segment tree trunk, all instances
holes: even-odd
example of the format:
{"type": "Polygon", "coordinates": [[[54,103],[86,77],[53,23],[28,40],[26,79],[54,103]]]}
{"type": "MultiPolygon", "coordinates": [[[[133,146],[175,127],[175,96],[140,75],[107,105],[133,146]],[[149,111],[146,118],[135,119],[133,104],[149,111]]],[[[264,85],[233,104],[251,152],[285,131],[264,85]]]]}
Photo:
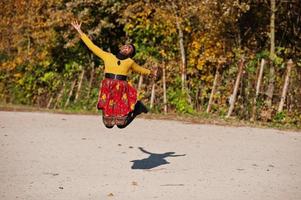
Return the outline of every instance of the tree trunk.
{"type": "Polygon", "coordinates": [[[217,65],[219,66],[217,66],[214,80],[213,84],[212,89],[209,100],[206,112],[209,113],[211,109],[212,104],[216,89],[218,80],[220,74],[219,73],[220,64],[217,65]]]}
{"type": "Polygon", "coordinates": [[[186,85],[186,60],[184,44],[184,40],[183,31],[181,27],[181,22],[180,24],[179,18],[177,12],[177,7],[173,1],[172,3],[173,7],[175,15],[176,15],[176,24],[178,31],[179,45],[181,56],[182,63],[181,66],[181,82],[182,90],[184,90],[186,85]]]}
{"type": "Polygon", "coordinates": [[[271,0],[271,8],[270,27],[270,57],[269,55],[270,63],[270,67],[269,82],[267,94],[267,105],[270,109],[272,107],[272,103],[274,90],[275,74],[275,70],[273,60],[274,62],[275,54],[275,13],[276,11],[275,0],[271,0]]]}
{"type": "Polygon", "coordinates": [[[72,83],[69,93],[67,100],[64,106],[66,108],[69,104],[70,99],[72,95],[76,82],[76,78],[72,83]]]}
{"type": "Polygon", "coordinates": [[[265,66],[265,60],[263,59],[261,60],[260,69],[257,82],[256,87],[256,93],[254,99],[252,113],[251,121],[257,120],[256,119],[256,109],[257,99],[259,94],[261,82],[263,74],[264,64],[265,66]]]}
{"type": "Polygon", "coordinates": [[[288,88],[290,75],[293,64],[293,61],[290,59],[287,64],[287,73],[286,75],[284,84],[282,92],[281,99],[278,109],[278,112],[282,112],[283,110],[284,103],[286,98],[287,90],[288,88]]]}
{"type": "Polygon", "coordinates": [[[29,12],[31,11],[31,3],[29,0],[26,4],[27,9],[26,10],[27,26],[26,30],[27,40],[27,51],[26,60],[29,60],[29,56],[31,47],[31,40],[30,38],[31,32],[30,28],[31,30],[32,16],[29,12]]]}
{"type": "Polygon", "coordinates": [[[167,114],[167,102],[166,87],[166,72],[165,63],[163,63],[163,72],[162,76],[163,80],[163,98],[164,110],[164,114],[167,114]]]}
{"type": "Polygon", "coordinates": [[[75,102],[76,102],[80,94],[81,89],[84,76],[85,72],[85,70],[83,69],[81,74],[80,77],[77,90],[75,98],[75,102]]]}
{"type": "Polygon", "coordinates": [[[29,58],[30,51],[31,45],[31,41],[29,33],[28,32],[27,38],[28,42],[27,47],[27,61],[29,58]]]}
{"type": "Polygon", "coordinates": [[[179,39],[181,55],[182,61],[181,76],[182,86],[182,90],[184,90],[186,85],[186,61],[184,45],[183,42],[184,44],[183,37],[183,33],[179,23],[177,23],[177,24],[179,31],[179,39]]]}
{"type": "Polygon", "coordinates": [[[240,80],[243,70],[244,64],[244,58],[242,58],[239,65],[239,69],[236,80],[232,96],[231,95],[231,100],[230,105],[227,116],[225,117],[227,118],[231,116],[229,115],[231,115],[234,108],[235,103],[238,89],[239,88],[240,80]]]}

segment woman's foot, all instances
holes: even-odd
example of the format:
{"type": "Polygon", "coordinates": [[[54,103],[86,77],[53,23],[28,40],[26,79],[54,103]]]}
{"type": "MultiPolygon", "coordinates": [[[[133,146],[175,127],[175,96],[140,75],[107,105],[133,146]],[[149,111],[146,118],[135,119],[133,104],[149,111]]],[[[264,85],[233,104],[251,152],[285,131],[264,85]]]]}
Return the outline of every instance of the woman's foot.
{"type": "Polygon", "coordinates": [[[147,108],[141,101],[137,101],[137,104],[136,102],[135,107],[133,113],[136,115],[138,115],[142,113],[148,113],[148,109],[147,108]]]}

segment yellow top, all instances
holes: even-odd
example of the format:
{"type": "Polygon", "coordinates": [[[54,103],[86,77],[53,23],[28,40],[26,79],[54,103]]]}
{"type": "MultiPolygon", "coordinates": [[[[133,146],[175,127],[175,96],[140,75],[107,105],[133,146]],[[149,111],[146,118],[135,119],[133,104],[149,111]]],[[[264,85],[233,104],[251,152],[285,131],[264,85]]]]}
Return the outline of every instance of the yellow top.
{"type": "Polygon", "coordinates": [[[125,59],[123,60],[119,60],[114,54],[107,52],[104,51],[93,43],[85,34],[81,34],[81,38],[83,41],[92,52],[103,60],[104,62],[105,69],[104,70],[105,73],[110,73],[122,75],[128,75],[129,71],[132,70],[140,73],[143,74],[149,75],[151,71],[140,66],[136,63],[130,58],[125,59]],[[120,65],[117,64],[118,61],[120,61],[120,65]]]}

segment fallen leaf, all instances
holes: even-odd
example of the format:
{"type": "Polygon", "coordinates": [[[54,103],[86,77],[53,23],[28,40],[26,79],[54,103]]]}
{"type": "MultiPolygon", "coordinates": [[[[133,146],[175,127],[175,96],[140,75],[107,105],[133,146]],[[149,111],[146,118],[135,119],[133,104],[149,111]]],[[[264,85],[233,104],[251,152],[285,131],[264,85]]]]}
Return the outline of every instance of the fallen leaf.
{"type": "Polygon", "coordinates": [[[111,197],[115,196],[114,195],[113,193],[110,193],[106,196],[111,197]]]}

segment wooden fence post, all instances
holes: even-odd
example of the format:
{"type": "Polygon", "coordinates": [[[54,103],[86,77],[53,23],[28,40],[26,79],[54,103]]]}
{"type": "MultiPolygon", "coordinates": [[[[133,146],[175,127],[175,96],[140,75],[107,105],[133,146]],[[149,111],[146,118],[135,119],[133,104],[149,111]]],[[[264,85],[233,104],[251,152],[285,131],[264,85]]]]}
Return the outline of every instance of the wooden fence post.
{"type": "Polygon", "coordinates": [[[77,90],[75,98],[75,102],[76,102],[80,94],[81,89],[84,76],[85,72],[85,70],[83,69],[81,74],[80,77],[77,90]]]}
{"type": "Polygon", "coordinates": [[[163,83],[163,98],[164,110],[164,114],[167,114],[167,97],[166,92],[167,94],[166,89],[166,72],[165,63],[163,63],[162,69],[163,73],[162,75],[163,81],[162,79],[163,83]]]}
{"type": "Polygon", "coordinates": [[[64,81],[61,89],[56,99],[55,104],[53,108],[56,109],[57,107],[57,105],[61,99],[63,95],[65,89],[65,85],[66,85],[64,81]]]}
{"type": "Polygon", "coordinates": [[[257,120],[256,119],[256,109],[257,99],[259,94],[261,82],[263,74],[264,64],[265,66],[265,61],[263,58],[261,61],[259,74],[258,77],[256,87],[256,91],[253,103],[252,114],[251,121],[257,120]]]}
{"type": "Polygon", "coordinates": [[[76,78],[72,83],[69,93],[67,100],[64,106],[65,107],[67,107],[69,103],[71,97],[76,83],[76,78]]]}
{"type": "Polygon", "coordinates": [[[234,108],[235,103],[238,89],[240,83],[240,79],[243,71],[244,63],[244,58],[242,58],[239,65],[239,69],[236,80],[232,96],[232,101],[231,99],[230,105],[226,118],[229,118],[232,113],[232,112],[234,108]]]}
{"type": "Polygon", "coordinates": [[[49,109],[53,101],[53,96],[51,96],[51,98],[49,100],[46,108],[49,109]]]}
{"type": "Polygon", "coordinates": [[[140,91],[143,83],[143,76],[142,74],[139,76],[139,80],[137,90],[140,91]]]}
{"type": "Polygon", "coordinates": [[[94,66],[94,62],[91,62],[91,66],[90,77],[88,85],[88,93],[86,97],[87,98],[89,98],[91,93],[91,90],[94,78],[95,67],[94,66]]]}
{"type": "Polygon", "coordinates": [[[285,101],[288,88],[290,76],[291,70],[293,66],[293,62],[292,59],[290,59],[287,64],[287,72],[285,78],[285,80],[282,92],[280,103],[278,108],[278,112],[282,112],[283,110],[284,103],[285,101]]]}
{"type": "Polygon", "coordinates": [[[209,113],[211,109],[212,104],[215,92],[216,92],[216,89],[218,80],[220,73],[219,75],[220,64],[217,65],[219,66],[217,66],[214,80],[210,96],[206,112],[209,113]]]}
{"type": "Polygon", "coordinates": [[[152,109],[154,105],[155,93],[155,82],[153,82],[152,85],[151,95],[150,104],[150,109],[152,109]]]}

